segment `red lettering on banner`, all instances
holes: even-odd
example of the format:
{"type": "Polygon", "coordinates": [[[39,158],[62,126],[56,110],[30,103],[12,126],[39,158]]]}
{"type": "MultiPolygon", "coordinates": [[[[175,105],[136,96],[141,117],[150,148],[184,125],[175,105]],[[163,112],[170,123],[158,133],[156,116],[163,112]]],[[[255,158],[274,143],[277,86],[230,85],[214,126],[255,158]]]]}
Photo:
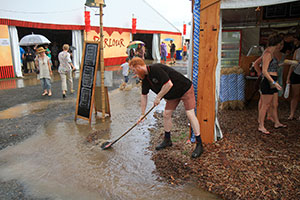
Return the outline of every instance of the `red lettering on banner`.
{"type": "Polygon", "coordinates": [[[124,40],[125,39],[117,39],[105,38],[104,41],[104,48],[107,47],[109,48],[114,47],[125,47],[124,42],[123,44],[124,40]]]}
{"type": "MultiPolygon", "coordinates": [[[[109,48],[114,47],[125,47],[124,43],[124,39],[123,38],[119,39],[104,38],[104,48],[107,47],[109,48]]],[[[94,41],[98,41],[100,40],[99,36],[94,36],[93,39],[94,41]]]]}
{"type": "Polygon", "coordinates": [[[93,39],[95,41],[99,41],[100,39],[100,37],[98,36],[94,36],[93,39]]]}

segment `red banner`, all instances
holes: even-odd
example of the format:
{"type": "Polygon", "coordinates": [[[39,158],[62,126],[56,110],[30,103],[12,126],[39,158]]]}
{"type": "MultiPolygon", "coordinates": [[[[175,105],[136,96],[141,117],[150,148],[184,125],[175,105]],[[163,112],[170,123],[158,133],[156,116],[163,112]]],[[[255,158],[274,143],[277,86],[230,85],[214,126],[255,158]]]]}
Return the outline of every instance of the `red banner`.
{"type": "Polygon", "coordinates": [[[186,24],[183,24],[183,35],[186,35],[186,24]]]}
{"type": "Polygon", "coordinates": [[[91,30],[90,19],[90,11],[84,11],[85,23],[85,31],[88,32],[91,30]]]}
{"type": "Polygon", "coordinates": [[[136,21],[137,19],[136,18],[132,18],[132,34],[136,34],[136,21]]]}

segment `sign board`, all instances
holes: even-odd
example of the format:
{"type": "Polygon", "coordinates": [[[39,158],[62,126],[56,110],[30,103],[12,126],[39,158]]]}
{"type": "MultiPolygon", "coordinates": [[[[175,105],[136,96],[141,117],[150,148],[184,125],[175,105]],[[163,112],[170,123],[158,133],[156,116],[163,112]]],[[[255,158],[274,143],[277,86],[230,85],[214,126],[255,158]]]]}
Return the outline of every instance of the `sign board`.
{"type": "Polygon", "coordinates": [[[89,120],[90,123],[91,121],[91,117],[94,100],[94,94],[96,82],[97,72],[99,61],[98,63],[99,57],[100,43],[96,42],[89,42],[85,41],[84,44],[82,60],[79,79],[77,99],[76,107],[75,120],[77,119],[77,116],[83,119],[89,120]]]}

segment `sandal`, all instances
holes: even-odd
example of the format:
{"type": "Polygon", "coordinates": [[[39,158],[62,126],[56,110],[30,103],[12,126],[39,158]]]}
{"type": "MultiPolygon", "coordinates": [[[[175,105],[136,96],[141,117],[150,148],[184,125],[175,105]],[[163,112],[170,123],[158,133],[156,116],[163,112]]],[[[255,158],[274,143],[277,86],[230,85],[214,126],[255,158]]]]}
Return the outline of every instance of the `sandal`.
{"type": "Polygon", "coordinates": [[[294,117],[288,117],[288,120],[292,120],[290,121],[297,119],[294,117]]]}
{"type": "Polygon", "coordinates": [[[41,95],[44,96],[48,94],[49,93],[45,92],[41,95]]]}
{"type": "Polygon", "coordinates": [[[258,131],[263,133],[267,135],[271,134],[270,133],[268,130],[264,129],[259,129],[258,127],[258,131]]]}
{"type": "Polygon", "coordinates": [[[278,126],[274,125],[274,128],[277,129],[282,128],[286,128],[288,126],[284,124],[279,124],[278,126]]]}

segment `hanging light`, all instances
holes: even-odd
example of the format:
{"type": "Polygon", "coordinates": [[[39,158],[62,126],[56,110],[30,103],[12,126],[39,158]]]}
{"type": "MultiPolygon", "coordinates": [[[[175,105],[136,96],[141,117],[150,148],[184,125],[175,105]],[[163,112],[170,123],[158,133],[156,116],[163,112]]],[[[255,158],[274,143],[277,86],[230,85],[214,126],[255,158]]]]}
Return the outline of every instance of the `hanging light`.
{"type": "Polygon", "coordinates": [[[89,7],[99,7],[100,3],[101,4],[105,7],[106,5],[105,4],[105,0],[86,0],[86,1],[85,5],[89,7]]]}

